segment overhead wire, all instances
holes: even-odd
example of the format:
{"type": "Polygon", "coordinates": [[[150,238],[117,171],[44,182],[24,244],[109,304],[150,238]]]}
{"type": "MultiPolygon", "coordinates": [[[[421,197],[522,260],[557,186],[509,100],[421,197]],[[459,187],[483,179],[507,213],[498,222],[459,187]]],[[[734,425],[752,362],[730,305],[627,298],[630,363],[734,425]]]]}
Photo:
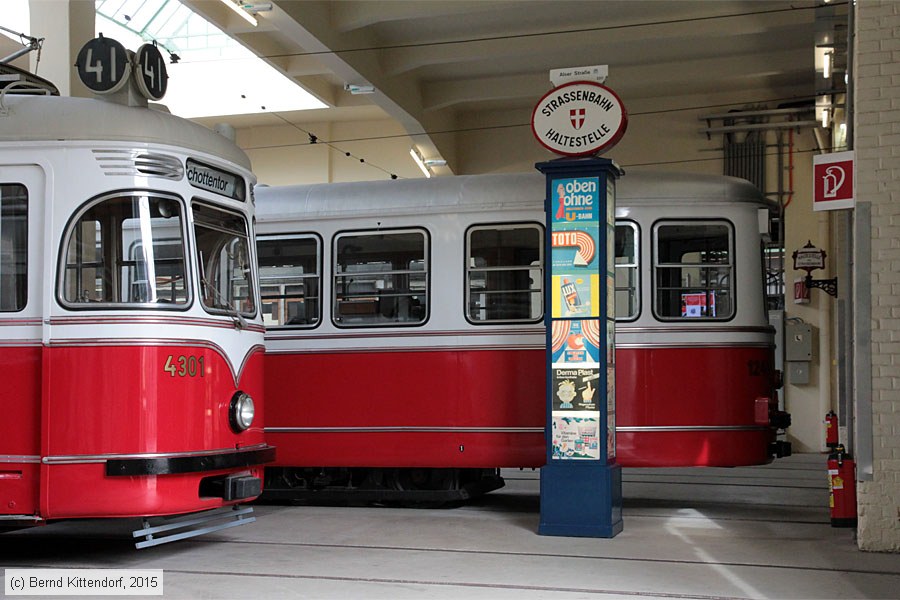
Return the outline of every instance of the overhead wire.
{"type": "MultiPolygon", "coordinates": [[[[383,50],[419,48],[460,44],[465,44],[549,36],[553,36],[679,24],[724,19],[748,17],[815,9],[815,3],[807,6],[791,6],[784,8],[705,16],[593,27],[492,36],[488,36],[430,42],[420,42],[316,51],[262,55],[261,58],[270,59],[376,51],[383,50]]],[[[394,173],[336,146],[334,144],[402,138],[410,138],[419,135],[441,135],[511,128],[530,127],[530,123],[511,124],[424,132],[419,134],[401,134],[326,141],[304,129],[278,113],[272,112],[275,116],[308,136],[308,143],[247,147],[246,150],[266,149],[282,147],[294,147],[321,143],[341,153],[390,175],[394,179],[399,177],[394,173]]],[[[700,110],[734,105],[734,103],[630,113],[631,117],[693,110],[700,110]]],[[[694,160],[647,163],[629,166],[643,166],[653,164],[668,164],[703,161],[716,159],[698,159],[694,160]]],[[[845,0],[833,4],[834,6],[845,5],[849,2],[845,0]]],[[[777,100],[769,100],[766,102],[782,102],[793,98],[777,100]]]]}
{"type": "MultiPolygon", "coordinates": [[[[392,172],[366,160],[365,158],[357,156],[350,152],[336,146],[334,142],[323,140],[313,133],[292,122],[276,112],[271,113],[292,127],[304,133],[308,136],[308,142],[305,144],[295,144],[283,146],[271,146],[262,148],[280,147],[293,147],[307,145],[307,146],[320,144],[325,145],[334,150],[343,154],[347,157],[357,160],[362,164],[366,164],[387,174],[393,179],[398,179],[399,177],[396,173],[392,172]]],[[[246,151],[251,148],[245,148],[246,151]]],[[[262,149],[260,148],[252,148],[253,149],[262,149]]]]}
{"type": "MultiPolygon", "coordinates": [[[[811,3],[807,6],[791,6],[783,8],[727,14],[664,20],[581,28],[491,36],[476,37],[430,42],[415,42],[351,48],[264,55],[263,58],[281,58],[378,51],[382,50],[405,49],[495,41],[507,41],[515,39],[597,32],[688,23],[722,19],[749,17],[815,9],[815,5],[811,3]]],[[[840,2],[834,2],[832,6],[848,5],[847,0],[840,2]]]]}
{"type": "MultiPolygon", "coordinates": [[[[426,130],[420,133],[409,133],[372,136],[331,140],[332,143],[346,143],[406,138],[420,136],[431,136],[526,127],[531,127],[531,122],[500,125],[495,125],[438,130],[426,130]]],[[[752,105],[795,101],[797,98],[789,97],[787,98],[773,98],[764,100],[723,103],[716,104],[634,112],[628,111],[628,117],[643,116],[700,110],[707,110],[726,107],[732,107],[737,104],[752,105]]],[[[249,147],[245,149],[266,149],[304,145],[297,143],[291,143],[249,147]]],[[[305,133],[309,132],[292,123],[281,115],[270,112],[305,133]]]]}

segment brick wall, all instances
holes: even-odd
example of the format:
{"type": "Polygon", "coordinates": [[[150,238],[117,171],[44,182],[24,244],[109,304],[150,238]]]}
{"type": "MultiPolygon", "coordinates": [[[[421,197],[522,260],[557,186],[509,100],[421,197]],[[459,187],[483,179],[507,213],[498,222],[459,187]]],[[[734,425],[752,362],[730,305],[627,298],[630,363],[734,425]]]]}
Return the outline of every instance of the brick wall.
{"type": "Polygon", "coordinates": [[[858,544],[862,550],[900,551],[900,2],[893,0],[859,0],[856,18],[855,75],[855,146],[857,157],[857,201],[871,203],[872,228],[871,257],[872,289],[872,404],[873,416],[874,477],[872,481],[860,482],[858,544]]]}

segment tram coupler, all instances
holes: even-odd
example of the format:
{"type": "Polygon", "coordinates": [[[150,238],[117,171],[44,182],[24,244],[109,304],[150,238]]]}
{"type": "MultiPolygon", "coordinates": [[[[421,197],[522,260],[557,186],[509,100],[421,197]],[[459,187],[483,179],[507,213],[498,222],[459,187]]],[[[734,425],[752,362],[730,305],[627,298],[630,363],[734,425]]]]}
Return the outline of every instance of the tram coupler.
{"type": "Polygon", "coordinates": [[[227,501],[239,500],[258,497],[262,492],[262,479],[247,474],[242,475],[232,475],[224,477],[206,478],[201,481],[200,488],[200,496],[217,497],[227,501]]]}
{"type": "Polygon", "coordinates": [[[792,446],[790,442],[780,440],[769,443],[769,455],[778,458],[784,458],[792,455],[792,446]]]}

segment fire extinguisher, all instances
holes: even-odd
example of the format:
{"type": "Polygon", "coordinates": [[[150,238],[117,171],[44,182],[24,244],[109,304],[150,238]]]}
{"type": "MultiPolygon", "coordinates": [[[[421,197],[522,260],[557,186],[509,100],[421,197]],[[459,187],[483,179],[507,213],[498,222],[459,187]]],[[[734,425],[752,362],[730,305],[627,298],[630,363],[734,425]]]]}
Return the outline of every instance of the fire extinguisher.
{"type": "Polygon", "coordinates": [[[833,449],[838,446],[838,418],[836,413],[830,410],[826,415],[825,421],[826,431],[826,444],[828,448],[833,449]]]}
{"type": "Polygon", "coordinates": [[[830,496],[829,501],[832,527],[857,527],[857,510],[855,481],[855,462],[842,445],[838,444],[835,448],[833,453],[829,455],[827,464],[828,468],[829,488],[830,496]]]}

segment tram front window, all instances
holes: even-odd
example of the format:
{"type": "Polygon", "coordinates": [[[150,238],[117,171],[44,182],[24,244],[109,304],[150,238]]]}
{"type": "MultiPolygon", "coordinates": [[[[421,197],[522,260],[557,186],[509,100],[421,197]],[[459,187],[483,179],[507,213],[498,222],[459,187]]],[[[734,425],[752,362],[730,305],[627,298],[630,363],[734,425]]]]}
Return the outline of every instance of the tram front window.
{"type": "Polygon", "coordinates": [[[243,215],[194,202],[192,207],[198,258],[200,269],[201,302],[208,311],[235,314],[251,317],[255,315],[255,298],[249,249],[249,239],[247,221],[243,215]]]}
{"type": "Polygon", "coordinates": [[[182,305],[188,302],[182,207],[178,199],[137,194],[103,198],[88,206],[70,226],[65,237],[65,256],[61,290],[62,301],[68,305],[103,304],[182,305]]]}

